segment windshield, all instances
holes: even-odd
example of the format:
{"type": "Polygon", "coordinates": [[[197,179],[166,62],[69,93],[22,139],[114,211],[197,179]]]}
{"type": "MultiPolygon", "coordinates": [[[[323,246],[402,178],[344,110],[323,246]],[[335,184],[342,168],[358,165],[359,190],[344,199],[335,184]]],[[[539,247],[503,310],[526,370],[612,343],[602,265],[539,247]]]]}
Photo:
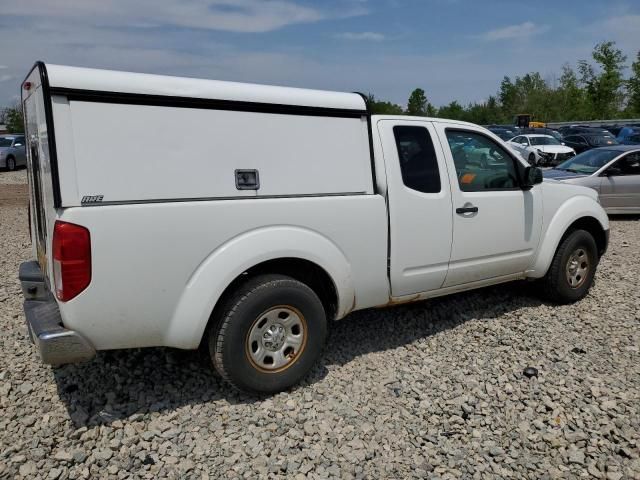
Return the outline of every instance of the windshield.
{"type": "Polygon", "coordinates": [[[615,145],[619,144],[615,138],[607,135],[608,136],[595,136],[589,137],[589,142],[591,145],[598,146],[615,145]]]}
{"type": "Polygon", "coordinates": [[[563,170],[578,173],[592,174],[601,168],[609,162],[621,154],[621,152],[616,150],[604,150],[589,150],[578,155],[564,162],[556,167],[557,170],[563,170]]]}
{"type": "Polygon", "coordinates": [[[542,137],[530,137],[530,141],[532,145],[560,145],[560,142],[556,139],[550,136],[546,136],[542,137]]]}
{"type": "Polygon", "coordinates": [[[10,147],[12,143],[13,139],[14,138],[6,137],[0,137],[0,147],[10,147]]]}

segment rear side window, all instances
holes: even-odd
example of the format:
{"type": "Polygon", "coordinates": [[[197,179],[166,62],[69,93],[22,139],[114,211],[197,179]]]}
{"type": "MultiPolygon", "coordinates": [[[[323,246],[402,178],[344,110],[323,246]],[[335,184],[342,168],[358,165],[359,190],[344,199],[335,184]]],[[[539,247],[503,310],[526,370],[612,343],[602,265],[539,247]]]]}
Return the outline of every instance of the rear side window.
{"type": "Polygon", "coordinates": [[[395,126],[393,130],[397,148],[403,182],[408,188],[425,193],[437,193],[441,191],[441,183],[436,154],[430,134],[426,128],[415,126],[395,126]]]}

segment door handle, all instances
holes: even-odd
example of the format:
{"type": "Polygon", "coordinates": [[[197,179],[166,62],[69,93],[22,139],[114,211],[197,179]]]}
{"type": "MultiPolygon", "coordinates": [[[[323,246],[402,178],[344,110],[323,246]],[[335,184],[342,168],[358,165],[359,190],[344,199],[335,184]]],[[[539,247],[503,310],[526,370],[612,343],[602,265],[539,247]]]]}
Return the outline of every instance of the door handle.
{"type": "Polygon", "coordinates": [[[477,213],[479,209],[475,206],[464,206],[466,207],[462,207],[456,208],[456,213],[459,214],[473,213],[477,213]]]}

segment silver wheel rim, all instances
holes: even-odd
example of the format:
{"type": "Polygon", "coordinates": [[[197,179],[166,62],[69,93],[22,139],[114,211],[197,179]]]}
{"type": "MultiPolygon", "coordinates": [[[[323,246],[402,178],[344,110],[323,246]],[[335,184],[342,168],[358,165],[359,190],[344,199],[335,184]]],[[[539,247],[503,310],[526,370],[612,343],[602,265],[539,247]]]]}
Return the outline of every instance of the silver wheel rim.
{"type": "Polygon", "coordinates": [[[12,171],[13,170],[15,169],[15,160],[13,159],[8,159],[7,162],[7,169],[12,171]]]}
{"type": "Polygon", "coordinates": [[[569,257],[566,267],[566,277],[569,284],[572,288],[579,288],[586,281],[589,271],[589,258],[584,248],[577,248],[569,257]]]}
{"type": "Polygon", "coordinates": [[[245,349],[247,356],[253,365],[259,370],[271,373],[282,371],[290,367],[297,359],[305,348],[307,333],[306,321],[301,313],[295,308],[288,306],[277,306],[261,314],[254,322],[247,336],[245,349]]]}

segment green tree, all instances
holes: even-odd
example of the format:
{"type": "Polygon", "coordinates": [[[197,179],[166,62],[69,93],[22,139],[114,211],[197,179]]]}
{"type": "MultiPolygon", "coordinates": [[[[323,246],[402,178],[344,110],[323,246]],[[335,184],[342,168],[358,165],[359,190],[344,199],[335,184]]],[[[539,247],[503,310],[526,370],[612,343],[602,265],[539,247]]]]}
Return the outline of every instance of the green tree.
{"type": "Polygon", "coordinates": [[[587,106],[585,93],[580,86],[578,78],[575,72],[570,65],[566,64],[562,67],[562,75],[561,75],[558,88],[553,92],[555,109],[552,119],[558,121],[569,121],[577,119],[585,118],[589,115],[587,106]]]}
{"type": "Polygon", "coordinates": [[[377,100],[373,94],[369,93],[367,96],[367,101],[370,109],[373,114],[403,115],[404,113],[402,107],[396,104],[386,101],[381,101],[377,100]]]}
{"type": "Polygon", "coordinates": [[[503,115],[512,118],[518,109],[519,105],[517,88],[516,87],[508,76],[505,76],[501,82],[498,94],[498,98],[503,110],[503,115]]]}
{"type": "Polygon", "coordinates": [[[627,109],[630,116],[640,116],[640,50],[636,57],[636,61],[631,64],[631,75],[627,83],[628,101],[628,105],[627,109]]]}
{"type": "Polygon", "coordinates": [[[22,133],[24,130],[24,123],[21,105],[17,102],[14,106],[4,108],[1,115],[2,121],[1,123],[5,123],[7,127],[8,133],[22,133]]]}
{"type": "Polygon", "coordinates": [[[464,107],[454,100],[447,105],[442,107],[438,110],[438,116],[442,118],[452,119],[457,120],[466,120],[466,113],[464,107]]]}
{"type": "Polygon", "coordinates": [[[416,116],[436,116],[436,109],[428,100],[424,90],[420,88],[415,88],[408,99],[406,114],[416,116]]]}
{"type": "Polygon", "coordinates": [[[615,47],[615,42],[608,42],[598,43],[591,54],[597,65],[597,70],[585,60],[579,62],[578,67],[590,106],[590,118],[614,118],[619,115],[624,98],[623,85],[623,71],[626,58],[622,51],[615,47]]]}

